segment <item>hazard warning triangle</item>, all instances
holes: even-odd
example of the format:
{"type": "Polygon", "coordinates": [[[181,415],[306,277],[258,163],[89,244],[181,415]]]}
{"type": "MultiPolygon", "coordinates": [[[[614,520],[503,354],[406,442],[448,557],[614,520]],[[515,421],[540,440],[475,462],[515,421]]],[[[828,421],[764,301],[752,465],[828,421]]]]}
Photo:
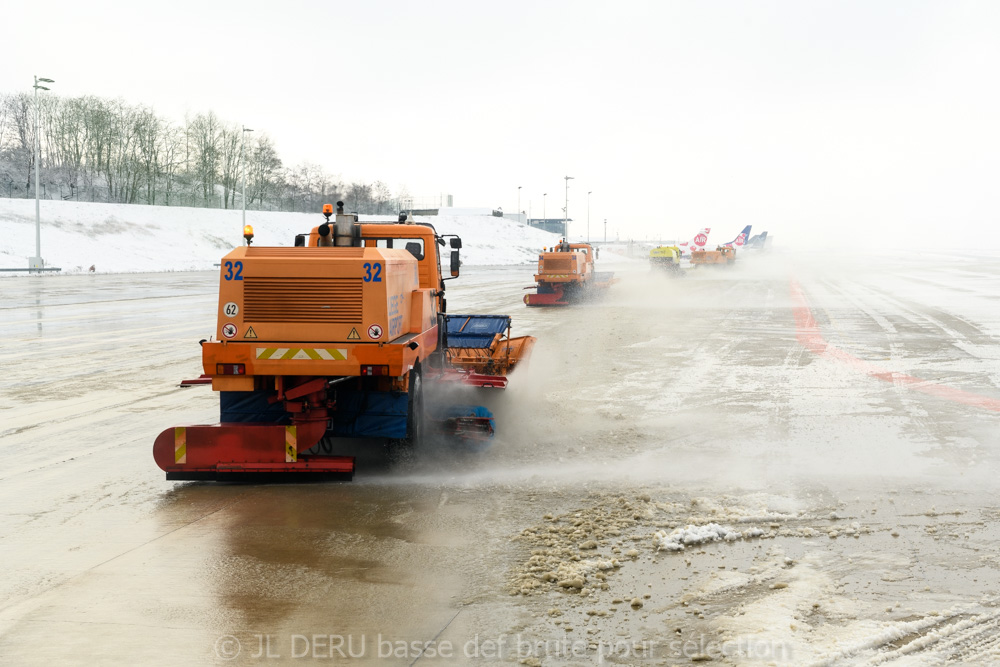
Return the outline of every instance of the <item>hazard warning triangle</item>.
{"type": "Polygon", "coordinates": [[[249,327],[246,333],[245,334],[244,338],[253,339],[259,338],[255,332],[252,327],[249,327]]]}
{"type": "Polygon", "coordinates": [[[360,336],[356,328],[352,328],[347,338],[349,340],[360,340],[360,336]]]}

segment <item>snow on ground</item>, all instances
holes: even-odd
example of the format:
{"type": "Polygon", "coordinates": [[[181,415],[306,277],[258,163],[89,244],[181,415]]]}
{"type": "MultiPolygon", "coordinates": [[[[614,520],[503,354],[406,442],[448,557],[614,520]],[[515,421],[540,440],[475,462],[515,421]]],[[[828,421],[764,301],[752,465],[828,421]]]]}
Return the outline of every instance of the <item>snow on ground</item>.
{"type": "Polygon", "coordinates": [[[740,532],[721,526],[716,523],[710,523],[704,526],[688,525],[682,528],[676,528],[672,532],[658,531],[653,535],[653,541],[658,550],[675,551],[682,551],[688,546],[723,540],[728,541],[734,541],[746,537],[750,538],[764,536],[764,531],[759,528],[753,528],[740,532]]]}
{"type": "MultiPolygon", "coordinates": [[[[225,254],[242,241],[242,210],[230,210],[56,201],[44,201],[41,205],[41,253],[47,266],[60,267],[66,273],[86,272],[91,265],[99,273],[212,270],[225,254]]],[[[450,215],[433,217],[415,216],[416,221],[432,223],[439,234],[457,234],[463,238],[462,259],[465,265],[513,265],[533,262],[541,248],[559,240],[556,235],[491,216],[450,215]]],[[[26,268],[35,251],[35,201],[25,199],[0,199],[0,268],[26,268]]],[[[254,227],[256,245],[292,246],[295,234],[308,232],[323,221],[322,214],[246,211],[246,221],[254,227]]],[[[396,216],[361,216],[361,221],[394,221],[396,216]]],[[[25,275],[6,272],[0,275],[25,275]]]]}

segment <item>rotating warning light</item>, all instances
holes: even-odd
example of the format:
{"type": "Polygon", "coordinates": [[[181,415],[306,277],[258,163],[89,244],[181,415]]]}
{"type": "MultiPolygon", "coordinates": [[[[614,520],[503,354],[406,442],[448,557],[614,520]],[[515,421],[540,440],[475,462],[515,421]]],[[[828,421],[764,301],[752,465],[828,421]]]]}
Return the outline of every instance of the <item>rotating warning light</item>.
{"type": "Polygon", "coordinates": [[[243,229],[243,234],[248,246],[250,245],[254,236],[254,232],[251,225],[245,225],[243,229]]]}

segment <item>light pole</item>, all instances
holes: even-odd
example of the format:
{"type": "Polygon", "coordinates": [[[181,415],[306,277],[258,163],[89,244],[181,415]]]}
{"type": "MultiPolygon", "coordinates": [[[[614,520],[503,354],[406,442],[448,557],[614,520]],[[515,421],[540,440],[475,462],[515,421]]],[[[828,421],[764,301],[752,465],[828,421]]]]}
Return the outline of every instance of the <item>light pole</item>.
{"type": "Polygon", "coordinates": [[[242,176],[242,201],[243,205],[242,218],[243,227],[246,227],[246,170],[245,147],[246,134],[254,131],[251,129],[244,126],[242,128],[241,158],[242,176]]]}
{"type": "Polygon", "coordinates": [[[517,191],[518,189],[518,204],[516,213],[517,213],[518,218],[518,222],[522,222],[520,217],[521,213],[520,204],[520,197],[522,186],[518,186],[517,191]]]}
{"type": "Polygon", "coordinates": [[[593,193],[590,191],[588,191],[587,210],[587,242],[590,242],[589,234],[590,220],[590,195],[593,193]]]}
{"type": "Polygon", "coordinates": [[[545,214],[546,208],[546,201],[545,197],[547,196],[547,193],[543,193],[543,220],[546,220],[546,212],[545,214]]]}
{"type": "Polygon", "coordinates": [[[607,240],[607,219],[604,219],[604,241],[606,244],[607,240]]]}
{"type": "Polygon", "coordinates": [[[568,237],[568,181],[574,178],[570,176],[565,176],[565,196],[564,219],[564,235],[568,237]]]}
{"type": "Polygon", "coordinates": [[[38,269],[40,272],[43,267],[44,263],[41,256],[40,247],[40,204],[39,200],[40,178],[39,173],[40,155],[39,117],[38,94],[38,90],[44,90],[48,92],[49,88],[39,85],[40,82],[45,83],[54,83],[53,80],[46,78],[40,78],[35,75],[34,80],[35,132],[35,189],[36,211],[36,252],[34,257],[29,260],[29,269],[38,269]]]}

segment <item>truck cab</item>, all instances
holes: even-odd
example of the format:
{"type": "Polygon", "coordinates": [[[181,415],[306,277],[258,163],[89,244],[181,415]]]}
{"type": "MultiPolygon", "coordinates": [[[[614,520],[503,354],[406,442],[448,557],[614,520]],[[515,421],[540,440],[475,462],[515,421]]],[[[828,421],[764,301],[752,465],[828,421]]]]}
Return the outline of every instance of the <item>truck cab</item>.
{"type": "Polygon", "coordinates": [[[676,273],[680,273],[680,266],[681,252],[679,247],[675,245],[673,246],[659,246],[650,250],[649,256],[650,264],[653,269],[658,269],[670,271],[676,273]]]}
{"type": "Polygon", "coordinates": [[[546,252],[544,251],[539,255],[537,273],[534,277],[536,281],[551,283],[580,283],[585,282],[593,277],[594,269],[594,250],[591,245],[583,243],[572,243],[562,240],[546,252]]]}
{"type": "Polygon", "coordinates": [[[730,266],[734,264],[736,259],[736,252],[734,248],[730,246],[718,246],[715,251],[703,250],[692,251],[690,260],[692,267],[703,266],[730,266]]]}

